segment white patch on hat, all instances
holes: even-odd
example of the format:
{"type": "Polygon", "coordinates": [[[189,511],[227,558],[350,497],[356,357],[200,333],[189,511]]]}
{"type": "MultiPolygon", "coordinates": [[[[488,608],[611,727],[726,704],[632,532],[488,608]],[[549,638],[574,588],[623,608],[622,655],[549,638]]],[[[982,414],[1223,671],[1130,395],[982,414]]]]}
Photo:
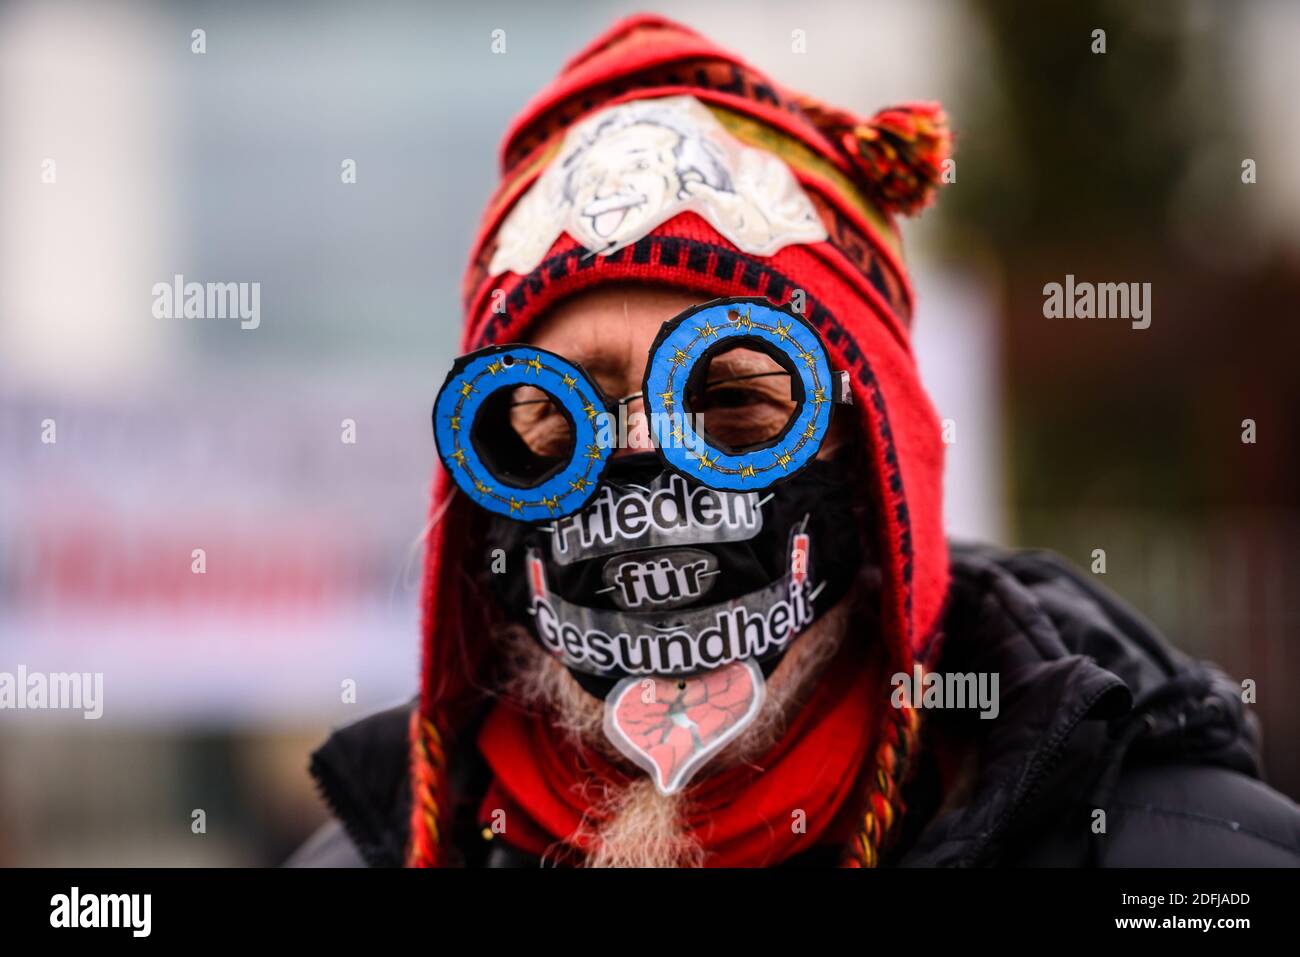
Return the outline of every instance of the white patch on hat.
{"type": "Polygon", "coordinates": [[[509,270],[522,275],[534,270],[563,231],[594,253],[608,254],[636,242],[664,222],[686,210],[698,213],[742,252],[768,257],[787,245],[824,241],[828,235],[812,204],[787,165],[775,155],[737,141],[699,101],[688,95],[628,102],[598,112],[569,129],[560,152],[505,219],[489,269],[493,276],[509,270]]]}

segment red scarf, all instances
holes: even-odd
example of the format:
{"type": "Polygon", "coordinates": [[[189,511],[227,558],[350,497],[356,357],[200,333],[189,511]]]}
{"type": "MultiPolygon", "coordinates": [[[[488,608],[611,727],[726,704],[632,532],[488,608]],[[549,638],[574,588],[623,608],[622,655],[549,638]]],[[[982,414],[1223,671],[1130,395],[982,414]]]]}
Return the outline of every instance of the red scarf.
{"type": "MultiPolygon", "coordinates": [[[[778,742],[761,759],[706,776],[686,789],[685,830],[706,849],[705,866],[724,867],[772,866],[821,842],[847,843],[855,829],[862,770],[875,739],[881,698],[877,668],[860,661],[847,662],[843,653],[826,670],[810,698],[796,711],[778,742]],[[804,811],[805,832],[796,831],[794,811],[804,811]]],[[[627,785],[629,776],[589,749],[578,747],[544,715],[529,713],[501,698],[488,716],[478,738],[479,749],[495,775],[480,808],[480,823],[492,825],[494,812],[505,811],[507,844],[540,857],[563,861],[587,849],[590,836],[576,834],[585,816],[609,791],[627,785]]]]}

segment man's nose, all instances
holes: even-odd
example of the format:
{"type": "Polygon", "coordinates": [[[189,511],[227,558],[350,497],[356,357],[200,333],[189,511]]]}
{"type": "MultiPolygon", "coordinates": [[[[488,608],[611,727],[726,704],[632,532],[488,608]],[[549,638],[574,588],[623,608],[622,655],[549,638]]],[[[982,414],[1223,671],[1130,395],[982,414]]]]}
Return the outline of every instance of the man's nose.
{"type": "Polygon", "coordinates": [[[625,423],[625,428],[619,430],[625,433],[619,437],[619,444],[614,453],[615,456],[653,450],[654,446],[651,437],[643,399],[639,396],[623,403],[625,423]]]}

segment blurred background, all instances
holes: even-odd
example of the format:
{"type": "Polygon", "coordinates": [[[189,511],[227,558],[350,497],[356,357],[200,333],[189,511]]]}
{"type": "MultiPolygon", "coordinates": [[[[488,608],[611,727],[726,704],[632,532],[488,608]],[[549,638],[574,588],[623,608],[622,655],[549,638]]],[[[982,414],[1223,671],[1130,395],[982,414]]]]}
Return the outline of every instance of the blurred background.
{"type": "Polygon", "coordinates": [[[1299,4],[1280,2],[1017,3],[931,0],[570,4],[483,1],[450,11],[427,4],[6,3],[0,6],[0,670],[104,672],[104,718],[86,722],[78,712],[0,712],[0,865],[276,864],[325,817],[306,772],[307,753],[334,727],[411,697],[417,677],[420,540],[434,455],[427,414],[459,340],[458,286],[473,231],[495,179],[495,150],[508,121],[570,55],[619,15],[652,8],[703,30],[785,84],[862,113],[905,99],[942,99],[958,128],[957,182],[903,231],[919,299],[916,349],[940,414],[954,424],[945,507],[953,536],[1056,549],[1087,569],[1104,548],[1107,585],[1129,599],[1184,649],[1257,682],[1270,782],[1298,798],[1300,566],[1300,347],[1299,4]],[[189,281],[260,282],[261,324],[153,317],[153,285],[179,273],[189,281]],[[1077,280],[1153,283],[1152,324],[1043,318],[1043,285],[1077,280]],[[193,549],[205,550],[206,574],[191,574],[193,549]],[[191,833],[193,810],[206,812],[206,834],[191,833]],[[1243,419],[1255,420],[1257,442],[1242,443],[1243,419]],[[1106,53],[1093,54],[1093,30],[1106,30],[1106,53]],[[505,30],[506,53],[492,53],[492,31],[505,30]],[[1255,161],[1257,182],[1242,182],[1243,160],[1255,161]],[[356,162],[356,183],[340,181],[344,161],[356,162]]]}

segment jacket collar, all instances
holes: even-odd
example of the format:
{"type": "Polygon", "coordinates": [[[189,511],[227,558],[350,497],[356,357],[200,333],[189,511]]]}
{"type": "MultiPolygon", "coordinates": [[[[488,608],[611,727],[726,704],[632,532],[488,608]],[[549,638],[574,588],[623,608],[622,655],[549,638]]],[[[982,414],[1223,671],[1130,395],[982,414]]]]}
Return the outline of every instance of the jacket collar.
{"type": "MultiPolygon", "coordinates": [[[[963,800],[936,813],[897,860],[904,866],[971,866],[997,863],[1015,845],[1067,814],[1103,806],[1129,751],[1219,763],[1257,776],[1256,740],[1233,687],[1216,669],[1194,662],[1168,646],[1153,628],[1093,582],[1050,554],[966,546],[953,548],[952,577],[939,672],[998,673],[1000,708],[997,718],[985,721],[972,712],[934,712],[923,716],[929,742],[946,737],[976,751],[979,759],[963,800]]],[[[1079,828],[1081,850],[1086,850],[1086,828],[1079,828]]]]}

